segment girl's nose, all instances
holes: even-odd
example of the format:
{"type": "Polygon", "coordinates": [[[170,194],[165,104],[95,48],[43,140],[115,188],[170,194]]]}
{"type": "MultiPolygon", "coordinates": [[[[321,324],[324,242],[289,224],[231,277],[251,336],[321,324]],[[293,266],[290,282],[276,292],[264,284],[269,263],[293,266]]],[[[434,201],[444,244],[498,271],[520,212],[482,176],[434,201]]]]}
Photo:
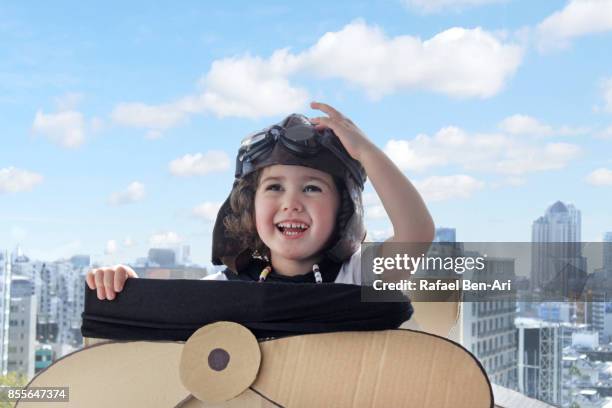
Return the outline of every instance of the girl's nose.
{"type": "Polygon", "coordinates": [[[285,199],[283,203],[283,211],[296,211],[300,212],[303,210],[303,206],[301,202],[295,194],[286,194],[285,199]]]}

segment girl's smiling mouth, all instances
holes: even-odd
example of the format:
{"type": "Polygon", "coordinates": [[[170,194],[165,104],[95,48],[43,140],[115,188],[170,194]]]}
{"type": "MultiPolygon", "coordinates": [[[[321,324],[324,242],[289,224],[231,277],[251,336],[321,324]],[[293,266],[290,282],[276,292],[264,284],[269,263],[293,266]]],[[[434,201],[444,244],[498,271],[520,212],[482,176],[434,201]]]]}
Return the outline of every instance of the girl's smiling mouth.
{"type": "Polygon", "coordinates": [[[309,227],[309,225],[302,222],[296,221],[286,221],[275,224],[277,229],[283,236],[291,239],[298,238],[302,236],[309,227]]]}

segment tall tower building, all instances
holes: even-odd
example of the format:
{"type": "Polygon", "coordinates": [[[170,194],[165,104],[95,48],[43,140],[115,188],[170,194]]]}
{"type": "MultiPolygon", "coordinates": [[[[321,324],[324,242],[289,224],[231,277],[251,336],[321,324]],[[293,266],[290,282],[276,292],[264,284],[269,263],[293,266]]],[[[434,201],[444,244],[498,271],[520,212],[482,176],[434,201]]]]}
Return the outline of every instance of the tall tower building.
{"type": "Polygon", "coordinates": [[[13,372],[19,372],[25,374],[28,379],[33,377],[35,370],[35,348],[36,326],[36,317],[37,307],[33,280],[25,276],[14,275],[12,279],[9,332],[8,363],[8,371],[13,372]]]}
{"type": "MultiPolygon", "coordinates": [[[[516,329],[514,323],[516,316],[516,298],[512,296],[500,297],[499,299],[483,300],[464,303],[461,317],[463,330],[462,335],[462,343],[468,349],[479,359],[486,371],[492,383],[511,389],[517,389],[517,356],[516,329]]],[[[515,278],[514,259],[489,257],[485,262],[485,269],[479,273],[481,277],[493,278],[503,280],[515,278]]]]}
{"type": "Polygon", "coordinates": [[[581,242],[581,212],[571,204],[565,204],[558,200],[547,209],[545,215],[534,221],[532,232],[532,242],[581,242]]]}
{"type": "Polygon", "coordinates": [[[9,319],[11,296],[11,282],[12,278],[11,267],[11,263],[9,258],[8,251],[0,252],[0,374],[7,374],[8,354],[9,332],[9,319]]]}
{"type": "Polygon", "coordinates": [[[603,270],[607,278],[612,278],[612,232],[606,232],[604,236],[603,243],[603,270]]]}
{"type": "Polygon", "coordinates": [[[435,229],[435,235],[433,243],[434,242],[456,242],[456,229],[454,228],[449,228],[441,227],[435,229]]]}
{"type": "Polygon", "coordinates": [[[532,288],[543,288],[563,273],[569,269],[586,270],[586,264],[581,252],[581,213],[572,205],[557,201],[547,209],[545,215],[535,220],[532,226],[532,257],[531,280],[532,288]]]}

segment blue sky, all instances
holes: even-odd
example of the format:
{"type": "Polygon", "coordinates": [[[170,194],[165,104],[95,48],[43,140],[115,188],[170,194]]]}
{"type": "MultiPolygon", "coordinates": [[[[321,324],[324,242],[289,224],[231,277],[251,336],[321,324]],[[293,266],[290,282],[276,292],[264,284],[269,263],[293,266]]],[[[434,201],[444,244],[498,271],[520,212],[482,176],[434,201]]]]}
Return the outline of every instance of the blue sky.
{"type": "MultiPolygon", "coordinates": [[[[315,115],[307,106],[310,99],[329,102],[354,120],[376,144],[387,152],[423,194],[437,226],[455,227],[460,241],[530,241],[531,223],[556,200],[570,202],[583,212],[583,241],[600,240],[604,232],[612,230],[612,49],[612,0],[583,0],[538,2],[477,0],[383,0],[372,2],[245,3],[235,1],[217,5],[194,2],[109,2],[96,6],[73,2],[31,5],[5,2],[0,9],[0,249],[12,249],[19,243],[29,256],[47,261],[84,252],[103,262],[125,262],[144,255],[150,246],[190,244],[193,261],[207,263],[210,255],[211,218],[231,187],[235,151],[242,137],[295,111],[315,115]]],[[[365,196],[368,228],[373,238],[384,236],[390,227],[369,184],[365,196]]]]}

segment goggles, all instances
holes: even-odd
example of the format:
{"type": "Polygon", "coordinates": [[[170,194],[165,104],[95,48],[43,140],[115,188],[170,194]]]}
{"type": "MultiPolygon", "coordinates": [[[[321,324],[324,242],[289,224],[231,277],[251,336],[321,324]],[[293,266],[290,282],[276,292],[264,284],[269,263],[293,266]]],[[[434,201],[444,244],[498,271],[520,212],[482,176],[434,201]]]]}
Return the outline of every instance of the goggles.
{"type": "Polygon", "coordinates": [[[356,182],[363,188],[366,180],[365,170],[359,162],[351,157],[331,129],[327,128],[320,132],[315,129],[306,118],[300,115],[300,123],[294,124],[290,127],[275,125],[246,137],[242,140],[236,162],[235,178],[241,178],[257,169],[257,163],[268,156],[279,142],[294,155],[303,158],[313,158],[323,149],[327,150],[342,163],[356,182]]]}

